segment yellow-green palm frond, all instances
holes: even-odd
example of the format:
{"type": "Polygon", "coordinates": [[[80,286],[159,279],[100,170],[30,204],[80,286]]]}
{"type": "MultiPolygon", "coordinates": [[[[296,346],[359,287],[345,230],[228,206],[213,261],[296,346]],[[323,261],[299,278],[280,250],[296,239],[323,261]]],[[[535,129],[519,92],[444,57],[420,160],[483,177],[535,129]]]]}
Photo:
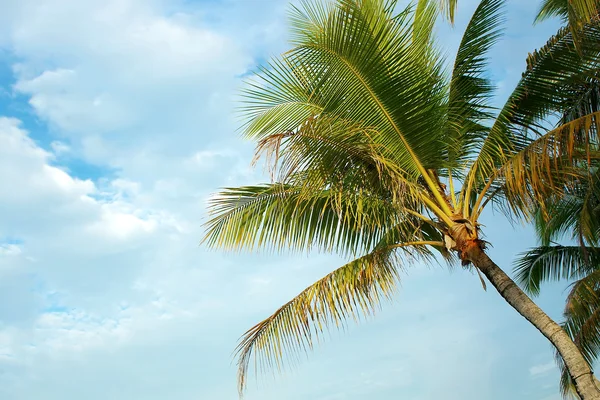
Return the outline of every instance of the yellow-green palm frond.
{"type": "Polygon", "coordinates": [[[572,106],[573,87],[583,82],[597,71],[597,66],[600,61],[600,25],[589,25],[585,32],[583,53],[579,54],[573,50],[573,36],[569,33],[559,32],[558,38],[551,39],[547,44],[528,60],[529,64],[519,83],[501,110],[494,124],[480,143],[478,156],[472,164],[467,175],[464,191],[474,191],[488,184],[499,168],[507,162],[533,140],[539,137],[549,130],[548,122],[572,106]]]}
{"type": "Polygon", "coordinates": [[[439,0],[440,7],[444,16],[453,24],[455,19],[455,15],[458,4],[458,0],[439,0]]]}
{"type": "MultiPolygon", "coordinates": [[[[390,298],[397,286],[401,261],[397,252],[402,245],[381,244],[370,253],[346,264],[311,285],[269,317],[246,332],[237,347],[238,365],[238,380],[240,395],[246,385],[248,370],[253,361],[257,369],[280,368],[285,361],[292,361],[305,352],[313,348],[314,344],[321,339],[326,329],[343,327],[348,319],[358,320],[363,316],[371,315],[379,308],[383,300],[390,298]]],[[[442,242],[406,244],[414,256],[427,256],[429,253],[425,245],[432,244],[444,247],[442,242]]]]}
{"type": "Polygon", "coordinates": [[[526,141],[524,147],[504,164],[491,179],[495,179],[499,190],[488,192],[488,196],[500,196],[505,201],[515,214],[524,216],[528,218],[533,217],[537,211],[547,212],[548,204],[551,204],[553,196],[560,196],[568,186],[576,184],[586,169],[589,160],[600,160],[600,152],[596,150],[599,144],[600,112],[596,112],[566,123],[535,140],[526,141]]]}
{"type": "Polygon", "coordinates": [[[536,22],[542,21],[552,17],[559,17],[567,24],[567,28],[576,40],[574,45],[579,45],[579,39],[586,24],[590,23],[593,19],[598,19],[600,8],[600,2],[597,0],[543,0],[536,18],[536,22]]]}
{"type": "Polygon", "coordinates": [[[313,249],[338,253],[342,255],[352,255],[369,250],[390,230],[400,224],[408,232],[416,231],[424,218],[414,211],[409,212],[387,201],[367,193],[329,190],[320,190],[308,197],[302,187],[276,183],[275,184],[226,189],[212,199],[209,208],[211,218],[206,224],[206,235],[203,240],[208,246],[233,250],[263,248],[269,248],[276,250],[307,251],[313,249]]]}
{"type": "Polygon", "coordinates": [[[257,148],[257,158],[264,155],[271,171],[277,181],[303,188],[307,196],[311,196],[316,191],[332,188],[336,190],[351,191],[364,191],[399,204],[415,208],[420,201],[420,196],[427,195],[426,191],[420,186],[413,182],[406,172],[401,170],[394,161],[394,155],[378,143],[379,133],[375,130],[350,121],[321,116],[308,119],[297,130],[269,136],[259,141],[257,148]]]}
{"type": "Polygon", "coordinates": [[[543,0],[537,15],[536,17],[536,21],[542,21],[551,17],[562,17],[567,23],[570,13],[575,13],[580,20],[584,22],[588,22],[598,14],[599,5],[598,0],[543,0]]]}

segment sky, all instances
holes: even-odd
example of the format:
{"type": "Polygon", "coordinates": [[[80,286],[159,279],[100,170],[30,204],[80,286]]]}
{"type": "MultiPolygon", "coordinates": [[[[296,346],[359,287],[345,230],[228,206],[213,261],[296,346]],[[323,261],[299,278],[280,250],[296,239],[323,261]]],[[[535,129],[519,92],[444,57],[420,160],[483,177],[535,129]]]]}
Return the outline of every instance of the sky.
{"type": "MultiPolygon", "coordinates": [[[[254,145],[240,138],[234,107],[242,80],[268,59],[286,50],[288,0],[0,0],[0,277],[0,398],[4,400],[131,400],[232,400],[237,398],[233,350],[240,335],[315,280],[341,264],[341,259],[321,253],[298,256],[218,252],[199,245],[208,197],[221,187],[266,182],[263,169],[250,167],[254,145]]],[[[351,400],[432,399],[459,400],[499,399],[558,400],[558,375],[550,345],[491,289],[483,290],[476,275],[459,269],[453,271],[437,266],[418,265],[407,269],[395,300],[372,319],[332,334],[296,367],[250,381],[246,400],[351,400]]],[[[531,26],[538,2],[508,0],[506,34],[491,54],[491,74],[498,87],[498,103],[507,96],[522,72],[526,55],[556,31],[557,21],[531,26]]],[[[536,244],[530,227],[509,225],[499,214],[484,214],[486,239],[493,244],[489,254],[508,272],[517,254],[536,244]]],[[[461,0],[456,27],[439,24],[438,41],[450,59],[476,1],[461,0]]],[[[565,285],[547,285],[537,301],[550,315],[560,320],[565,285]]]]}

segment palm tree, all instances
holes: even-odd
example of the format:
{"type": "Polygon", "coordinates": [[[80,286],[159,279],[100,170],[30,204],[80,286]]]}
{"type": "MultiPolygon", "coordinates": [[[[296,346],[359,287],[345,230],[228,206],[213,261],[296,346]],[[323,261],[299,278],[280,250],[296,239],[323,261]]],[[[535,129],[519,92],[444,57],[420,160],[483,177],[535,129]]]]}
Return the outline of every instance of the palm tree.
{"type": "MultiPolygon", "coordinates": [[[[539,294],[542,282],[562,279],[575,280],[568,295],[564,313],[565,320],[562,325],[591,366],[600,357],[600,169],[597,164],[574,186],[567,190],[567,195],[555,199],[549,210],[549,218],[545,218],[539,213],[536,218],[537,231],[542,243],[539,247],[529,250],[518,261],[516,267],[516,278],[526,291],[533,295],[539,294]],[[565,236],[569,230],[576,245],[560,245],[553,241],[565,236]]],[[[561,358],[557,356],[557,362],[562,371],[560,384],[562,393],[565,398],[576,394],[572,380],[561,358]]]]}
{"type": "Polygon", "coordinates": [[[569,81],[595,69],[600,56],[600,29],[594,25],[584,31],[582,51],[573,52],[573,35],[566,33],[530,58],[527,70],[504,106],[497,111],[490,106],[494,86],[486,77],[487,51],[500,38],[503,0],[482,0],[465,31],[451,71],[447,74],[432,32],[438,13],[438,3],[421,0],[416,7],[397,11],[396,0],[339,0],[325,4],[306,0],[291,14],[293,48],[261,70],[245,89],[244,135],[257,142],[257,156],[266,157],[274,183],[225,189],[212,199],[205,243],[213,247],[232,250],[261,248],[302,252],[316,250],[340,254],[351,260],[305,289],[269,317],[246,332],[238,346],[238,380],[241,393],[252,358],[261,368],[281,365],[285,356],[293,357],[313,345],[325,329],[376,311],[382,299],[392,296],[402,267],[412,260],[432,261],[439,256],[485,275],[503,298],[552,342],[564,360],[581,398],[600,399],[589,364],[565,331],[549,317],[487,256],[478,219],[487,205],[500,205],[511,218],[528,219],[554,194],[559,194],[574,178],[571,169],[597,157],[584,144],[597,142],[600,113],[593,112],[551,129],[549,123],[553,112],[563,103],[569,81]]]}
{"type": "MultiPolygon", "coordinates": [[[[549,208],[546,213],[539,210],[535,217],[536,226],[541,245],[525,253],[518,261],[516,267],[516,278],[526,291],[533,295],[539,294],[542,282],[563,279],[576,280],[567,298],[564,314],[565,319],[563,326],[591,366],[600,355],[600,165],[596,162],[589,162],[588,169],[580,171],[580,177],[569,187],[565,188],[565,193],[548,200],[549,208]],[[561,245],[554,242],[567,236],[570,231],[571,241],[577,245],[561,245]]],[[[570,89],[571,95],[561,111],[562,116],[559,123],[563,123],[574,120],[584,115],[600,110],[600,81],[597,76],[582,76],[579,81],[573,81],[570,89]]],[[[571,395],[576,396],[572,380],[561,358],[557,355],[557,361],[562,371],[561,378],[561,390],[565,398],[571,395]]],[[[599,152],[598,146],[591,151],[599,152]]]]}

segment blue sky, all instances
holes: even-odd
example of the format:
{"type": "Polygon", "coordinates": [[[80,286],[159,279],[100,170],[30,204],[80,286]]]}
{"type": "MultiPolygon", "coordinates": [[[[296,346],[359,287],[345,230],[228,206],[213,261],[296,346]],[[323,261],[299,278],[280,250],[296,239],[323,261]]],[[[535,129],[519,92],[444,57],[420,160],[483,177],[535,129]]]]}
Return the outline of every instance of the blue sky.
{"type": "MultiPolygon", "coordinates": [[[[240,334],[309,284],[342,262],[328,255],[272,256],[261,254],[225,254],[198,247],[207,197],[219,187],[265,181],[261,168],[251,170],[252,145],[237,136],[233,106],[240,78],[266,59],[285,50],[287,0],[47,0],[0,0],[0,177],[0,398],[10,400],[237,399],[231,353],[240,334]]],[[[416,266],[408,270],[396,299],[372,320],[332,334],[307,360],[281,374],[251,382],[247,400],[422,399],[499,399],[558,400],[557,374],[550,345],[491,290],[484,293],[476,276],[458,269],[452,272],[437,266],[416,266]]],[[[507,35],[493,50],[491,73],[498,85],[498,101],[505,97],[520,75],[527,54],[557,29],[556,21],[531,27],[538,2],[508,1],[507,35]]],[[[530,228],[509,226],[499,215],[484,215],[491,256],[508,271],[515,255],[535,243],[530,228]]],[[[450,57],[476,1],[462,0],[455,29],[439,26],[439,41],[450,57]]],[[[560,319],[565,286],[551,285],[537,301],[553,316],[560,319]]]]}

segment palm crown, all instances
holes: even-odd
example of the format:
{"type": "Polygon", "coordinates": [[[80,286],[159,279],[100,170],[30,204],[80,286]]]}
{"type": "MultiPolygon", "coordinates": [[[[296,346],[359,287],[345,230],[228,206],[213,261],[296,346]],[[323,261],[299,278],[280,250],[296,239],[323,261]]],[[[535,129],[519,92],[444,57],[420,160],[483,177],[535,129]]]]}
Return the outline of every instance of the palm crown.
{"type": "Polygon", "coordinates": [[[503,0],[482,0],[467,27],[449,73],[432,34],[438,14],[437,3],[425,0],[399,11],[395,0],[343,0],[327,3],[305,1],[291,12],[292,49],[260,71],[244,92],[245,136],[257,142],[257,156],[265,157],[273,175],[274,183],[225,189],[212,199],[205,243],[211,246],[234,250],[262,247],[277,250],[334,252],[352,260],[319,280],[246,333],[238,346],[240,389],[243,385],[253,354],[261,367],[278,365],[288,356],[312,347],[325,328],[342,324],[347,319],[375,311],[382,299],[393,294],[402,266],[411,260],[460,257],[464,266],[481,271],[520,313],[519,302],[532,303],[484,254],[485,243],[479,238],[478,216],[489,203],[497,205],[514,218],[532,218],[539,206],[545,211],[547,199],[577,179],[577,168],[597,156],[588,151],[590,143],[597,143],[598,112],[591,112],[556,126],[551,126],[553,112],[559,111],[573,82],[584,79],[598,65],[600,31],[592,24],[584,32],[579,53],[573,51],[573,35],[565,29],[529,58],[527,70],[504,106],[497,110],[491,106],[493,86],[486,75],[487,52],[500,36],[503,0]]]}

